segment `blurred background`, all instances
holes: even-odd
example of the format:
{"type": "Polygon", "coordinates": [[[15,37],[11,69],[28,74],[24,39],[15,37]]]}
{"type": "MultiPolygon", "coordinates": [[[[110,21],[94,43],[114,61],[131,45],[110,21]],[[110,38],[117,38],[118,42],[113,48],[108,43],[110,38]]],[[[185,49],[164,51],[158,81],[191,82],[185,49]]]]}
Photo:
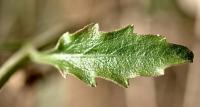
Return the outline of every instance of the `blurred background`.
{"type": "Polygon", "coordinates": [[[42,38],[40,44],[49,41],[48,46],[43,46],[42,49],[52,47],[56,42],[61,34],[67,31],[73,32],[92,22],[100,24],[100,30],[109,31],[122,27],[129,24],[134,24],[135,32],[143,34],[160,34],[166,36],[168,41],[186,46],[194,52],[195,56],[193,63],[180,65],[166,69],[165,75],[157,77],[139,77],[130,80],[130,87],[126,89],[118,86],[108,81],[101,79],[97,79],[98,84],[97,88],[93,88],[89,87],[79,80],[69,75],[65,80],[56,69],[50,66],[36,64],[32,62],[28,62],[25,66],[19,68],[15,74],[11,78],[0,92],[0,107],[199,107],[200,103],[200,74],[199,70],[200,60],[200,0],[0,0],[0,66],[26,42],[36,37],[42,38]]]}

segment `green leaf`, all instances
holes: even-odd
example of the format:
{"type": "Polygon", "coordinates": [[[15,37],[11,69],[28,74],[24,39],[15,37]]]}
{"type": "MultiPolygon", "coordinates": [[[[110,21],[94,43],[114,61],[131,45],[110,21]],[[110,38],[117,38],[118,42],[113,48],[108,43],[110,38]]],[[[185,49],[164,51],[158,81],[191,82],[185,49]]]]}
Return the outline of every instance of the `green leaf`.
{"type": "Polygon", "coordinates": [[[192,62],[193,58],[193,53],[187,48],[183,46],[169,43],[168,44],[164,36],[156,35],[142,35],[133,33],[133,26],[130,25],[124,28],[111,32],[103,32],[99,31],[98,24],[91,24],[72,34],[66,33],[60,38],[56,46],[52,51],[44,53],[33,52],[32,55],[33,60],[44,63],[52,65],[59,69],[64,77],[69,74],[73,75],[86,83],[91,86],[96,86],[95,78],[98,77],[106,79],[123,86],[127,88],[129,84],[128,79],[133,78],[139,76],[158,76],[164,74],[164,69],[170,66],[174,65],[188,62],[192,62]]]}

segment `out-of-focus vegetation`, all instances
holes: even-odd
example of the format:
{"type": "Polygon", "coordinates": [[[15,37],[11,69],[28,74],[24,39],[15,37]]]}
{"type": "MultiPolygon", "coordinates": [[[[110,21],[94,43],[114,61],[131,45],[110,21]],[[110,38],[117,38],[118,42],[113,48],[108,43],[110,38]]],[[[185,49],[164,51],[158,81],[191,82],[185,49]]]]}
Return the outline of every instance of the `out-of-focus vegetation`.
{"type": "MultiPolygon", "coordinates": [[[[56,41],[59,36],[66,31],[72,32],[91,22],[98,22],[103,28],[100,30],[108,31],[130,24],[135,24],[135,31],[139,33],[149,33],[166,35],[169,41],[175,43],[185,45],[194,51],[195,56],[194,63],[190,65],[186,64],[170,68],[166,71],[164,76],[153,78],[137,78],[131,81],[133,85],[129,89],[124,89],[101,79],[97,79],[99,84],[97,88],[90,88],[78,80],[70,76],[66,79],[61,78],[55,69],[45,65],[38,65],[33,63],[29,63],[28,66],[21,67],[0,92],[0,105],[3,107],[46,107],[55,107],[56,106],[63,107],[67,106],[72,107],[80,107],[84,106],[89,107],[130,107],[134,106],[143,107],[147,106],[152,107],[199,107],[199,101],[200,91],[199,78],[200,72],[198,72],[199,68],[199,63],[200,43],[199,39],[200,35],[199,31],[200,21],[200,2],[197,0],[83,0],[17,0],[0,0],[0,61],[1,65],[25,42],[37,37],[45,38],[44,41],[48,38],[52,38],[56,41]]],[[[55,44],[53,41],[50,45],[42,47],[43,49],[55,44]]]]}

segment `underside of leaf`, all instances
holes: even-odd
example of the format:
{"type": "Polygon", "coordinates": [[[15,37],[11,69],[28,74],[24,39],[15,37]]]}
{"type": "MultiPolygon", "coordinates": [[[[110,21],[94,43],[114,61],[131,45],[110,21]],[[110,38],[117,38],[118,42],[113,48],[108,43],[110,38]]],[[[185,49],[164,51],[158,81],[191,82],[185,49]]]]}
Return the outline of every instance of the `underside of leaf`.
{"type": "Polygon", "coordinates": [[[168,67],[173,65],[180,64],[188,62],[192,62],[193,58],[193,53],[187,48],[183,46],[171,43],[167,43],[165,37],[158,35],[141,35],[133,32],[133,26],[130,25],[121,29],[111,32],[100,32],[98,24],[91,24],[72,34],[66,33],[60,38],[56,46],[53,51],[46,53],[40,53],[36,52],[32,54],[32,57],[35,61],[53,65],[59,69],[64,77],[69,74],[73,75],[86,83],[91,86],[96,86],[96,82],[95,78],[100,77],[118,84],[124,87],[128,87],[129,84],[128,79],[133,78],[139,76],[158,76],[164,74],[164,69],[168,67]]]}

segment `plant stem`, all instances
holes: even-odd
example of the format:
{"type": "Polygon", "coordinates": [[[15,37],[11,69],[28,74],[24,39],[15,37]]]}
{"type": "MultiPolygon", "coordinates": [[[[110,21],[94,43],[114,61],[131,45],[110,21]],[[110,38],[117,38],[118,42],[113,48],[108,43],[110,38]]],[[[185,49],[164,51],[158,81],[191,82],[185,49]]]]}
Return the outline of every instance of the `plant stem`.
{"type": "Polygon", "coordinates": [[[29,48],[33,48],[37,49],[41,48],[50,43],[53,41],[57,40],[57,39],[61,33],[63,33],[66,29],[66,24],[64,23],[55,26],[51,29],[46,32],[43,33],[39,35],[34,39],[27,43],[30,44],[23,47],[17,52],[12,56],[4,63],[0,69],[0,90],[3,86],[15,72],[18,67],[22,65],[25,61],[28,61],[29,55],[32,49],[29,48]]]}
{"type": "Polygon", "coordinates": [[[26,60],[28,56],[28,52],[27,52],[25,47],[23,48],[17,52],[11,57],[8,59],[6,63],[4,63],[0,69],[0,90],[2,87],[11,76],[12,75],[13,75],[17,67],[18,68],[21,64],[22,66],[22,63],[26,60]]]}

